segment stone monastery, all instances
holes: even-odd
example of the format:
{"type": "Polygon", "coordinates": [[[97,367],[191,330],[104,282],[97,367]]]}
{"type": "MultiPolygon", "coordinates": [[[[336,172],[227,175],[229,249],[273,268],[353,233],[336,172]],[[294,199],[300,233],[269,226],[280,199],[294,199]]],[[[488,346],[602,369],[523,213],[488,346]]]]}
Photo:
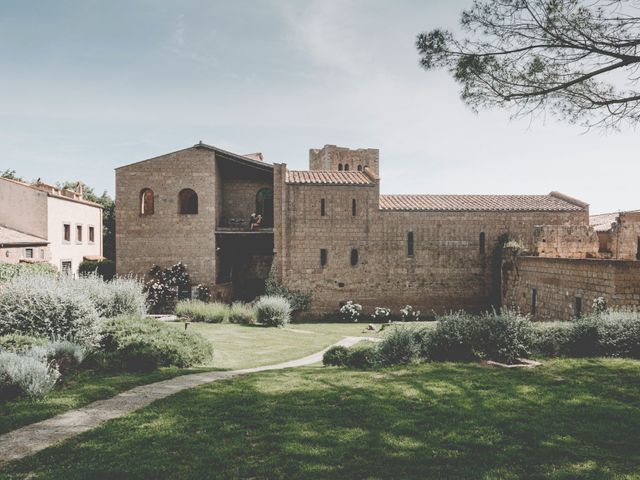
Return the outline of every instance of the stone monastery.
{"type": "Polygon", "coordinates": [[[588,204],[557,192],[544,195],[380,195],[379,151],[375,149],[349,149],[330,145],[309,151],[309,171],[292,171],[284,164],[268,164],[260,154],[238,155],[201,143],[195,146],[116,169],[117,273],[144,276],[154,264],[164,267],[183,261],[195,283],[208,285],[217,300],[251,300],[262,293],[270,270],[288,289],[312,293],[311,315],[334,313],[347,299],[359,302],[367,312],[380,305],[396,310],[408,304],[420,309],[425,317],[434,312],[462,309],[475,312],[508,304],[539,318],[571,319],[589,311],[595,298],[603,297],[610,306],[640,306],[640,212],[613,214],[590,221],[588,204]],[[252,228],[249,221],[253,213],[263,216],[259,226],[252,228]]]}

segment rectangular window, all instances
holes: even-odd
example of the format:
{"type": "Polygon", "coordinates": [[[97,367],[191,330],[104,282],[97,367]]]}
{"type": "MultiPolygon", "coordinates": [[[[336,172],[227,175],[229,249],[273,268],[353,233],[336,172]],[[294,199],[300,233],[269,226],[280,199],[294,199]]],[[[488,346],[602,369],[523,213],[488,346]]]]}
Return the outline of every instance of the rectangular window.
{"type": "Polygon", "coordinates": [[[414,236],[413,232],[408,232],[407,235],[407,255],[409,256],[413,256],[414,254],[414,236]]]}
{"type": "Polygon", "coordinates": [[[323,267],[327,265],[328,256],[328,252],[327,249],[321,249],[320,252],[320,265],[323,267]]]}
{"type": "Polygon", "coordinates": [[[33,248],[26,248],[25,251],[25,258],[33,258],[33,248]]]}
{"type": "Polygon", "coordinates": [[[582,316],[582,298],[580,297],[576,297],[575,300],[575,318],[581,318],[582,316]]]}
{"type": "Polygon", "coordinates": [[[45,251],[44,249],[40,249],[40,259],[45,259],[45,251]]]}
{"type": "Polygon", "coordinates": [[[95,229],[93,226],[89,226],[89,241],[90,243],[94,243],[95,241],[95,229]]]}
{"type": "Polygon", "coordinates": [[[320,202],[320,214],[321,216],[325,216],[325,200],[323,197],[320,202]]]}
{"type": "Polygon", "coordinates": [[[639,236],[637,243],[637,248],[636,259],[639,260],[640,260],[640,238],[639,236]]]}
{"type": "Polygon", "coordinates": [[[61,268],[63,275],[68,275],[68,276],[72,274],[72,262],[70,261],[62,261],[61,264],[61,268]]]}
{"type": "Polygon", "coordinates": [[[533,288],[532,290],[531,301],[531,314],[534,315],[536,314],[537,300],[537,289],[533,288]]]}
{"type": "Polygon", "coordinates": [[[76,228],[76,242],[81,243],[82,241],[82,234],[83,234],[81,225],[77,225],[76,228]]]}
{"type": "Polygon", "coordinates": [[[356,216],[356,199],[352,199],[352,216],[356,216]]]}
{"type": "Polygon", "coordinates": [[[479,236],[479,253],[482,255],[486,254],[485,253],[485,233],[483,232],[481,232],[479,236]]]}
{"type": "Polygon", "coordinates": [[[71,225],[69,224],[64,224],[63,227],[63,240],[66,242],[70,242],[71,232],[71,225]]]}

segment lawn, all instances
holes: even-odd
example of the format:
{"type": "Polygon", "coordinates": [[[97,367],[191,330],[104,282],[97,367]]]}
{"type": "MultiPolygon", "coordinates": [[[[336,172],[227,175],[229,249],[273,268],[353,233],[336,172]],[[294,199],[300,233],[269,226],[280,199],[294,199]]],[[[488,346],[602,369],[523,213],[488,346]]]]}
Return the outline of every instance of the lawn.
{"type": "Polygon", "coordinates": [[[124,418],[110,422],[67,443],[4,467],[1,478],[328,478],[460,479],[559,478],[640,478],[640,449],[636,446],[640,424],[640,361],[608,359],[547,361],[543,367],[530,370],[508,370],[474,364],[433,363],[378,371],[355,371],[333,368],[313,367],[261,373],[210,384],[172,396],[124,418]]]}

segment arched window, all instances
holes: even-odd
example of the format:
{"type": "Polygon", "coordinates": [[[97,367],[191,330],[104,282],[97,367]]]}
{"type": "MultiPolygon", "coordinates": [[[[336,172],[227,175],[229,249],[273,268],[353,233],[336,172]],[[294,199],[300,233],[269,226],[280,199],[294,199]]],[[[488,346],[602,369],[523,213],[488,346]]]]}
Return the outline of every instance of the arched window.
{"type": "Polygon", "coordinates": [[[262,216],[262,227],[269,228],[273,228],[273,190],[270,188],[262,188],[257,192],[256,197],[256,213],[262,216]]]}
{"type": "Polygon", "coordinates": [[[344,164],[340,163],[338,165],[338,170],[341,171],[343,170],[343,165],[344,164]]]}
{"type": "Polygon", "coordinates": [[[150,215],[154,214],[154,193],[150,188],[146,188],[140,191],[140,215],[150,215]]]}
{"type": "Polygon", "coordinates": [[[363,169],[362,165],[358,165],[357,168],[358,171],[363,171],[363,169]]]}
{"type": "Polygon", "coordinates": [[[350,169],[350,165],[349,164],[345,164],[344,166],[344,170],[347,171],[350,169]]]}
{"type": "Polygon", "coordinates": [[[179,214],[198,214],[198,197],[195,191],[187,188],[180,191],[179,194],[179,214]]]}
{"type": "Polygon", "coordinates": [[[354,249],[351,250],[351,254],[350,258],[351,264],[352,266],[356,266],[358,264],[359,258],[358,250],[354,248],[354,249]]]}

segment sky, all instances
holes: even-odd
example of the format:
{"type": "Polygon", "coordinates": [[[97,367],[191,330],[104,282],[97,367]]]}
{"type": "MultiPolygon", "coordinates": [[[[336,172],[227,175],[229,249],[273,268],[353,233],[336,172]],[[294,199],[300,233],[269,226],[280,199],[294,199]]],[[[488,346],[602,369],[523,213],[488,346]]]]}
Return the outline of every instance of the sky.
{"type": "Polygon", "coordinates": [[[99,192],[114,193],[116,167],[191,146],[199,141],[241,154],[261,151],[269,163],[287,163],[290,169],[308,169],[308,149],[333,144],[353,148],[380,148],[382,193],[485,194],[544,194],[556,190],[590,203],[592,214],[640,208],[637,132],[628,126],[619,132],[588,131],[553,118],[512,120],[503,109],[474,113],[460,101],[458,86],[446,72],[426,72],[419,67],[415,41],[416,34],[438,27],[457,28],[460,13],[472,0],[316,0],[168,1],[164,0],[54,1],[0,0],[0,170],[13,169],[28,180],[40,177],[45,181],[82,180],[99,192]]]}

